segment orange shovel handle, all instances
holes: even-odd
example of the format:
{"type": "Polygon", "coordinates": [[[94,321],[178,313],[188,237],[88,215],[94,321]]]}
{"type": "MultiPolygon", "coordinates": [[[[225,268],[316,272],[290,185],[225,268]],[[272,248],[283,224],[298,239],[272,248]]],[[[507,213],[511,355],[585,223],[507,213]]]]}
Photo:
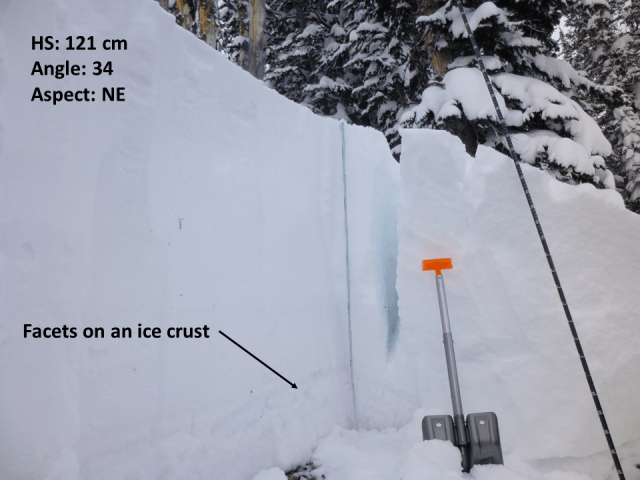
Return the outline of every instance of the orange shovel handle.
{"type": "Polygon", "coordinates": [[[422,270],[425,271],[435,270],[435,275],[442,275],[441,270],[446,269],[452,269],[452,263],[451,258],[444,258],[440,259],[422,260],[422,270]]]}

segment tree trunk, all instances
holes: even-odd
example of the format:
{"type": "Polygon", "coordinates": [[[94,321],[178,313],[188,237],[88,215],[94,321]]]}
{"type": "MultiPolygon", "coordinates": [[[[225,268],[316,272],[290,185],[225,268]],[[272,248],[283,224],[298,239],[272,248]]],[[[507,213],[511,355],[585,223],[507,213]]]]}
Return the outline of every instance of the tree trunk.
{"type": "MultiPolygon", "coordinates": [[[[431,63],[435,73],[440,77],[444,76],[447,70],[447,67],[452,60],[452,55],[448,48],[438,49],[435,44],[438,41],[439,35],[430,30],[424,35],[431,63]]],[[[437,11],[442,6],[440,1],[436,0],[421,0],[419,6],[421,15],[430,15],[437,11]]]]}
{"type": "MultiPolygon", "coordinates": [[[[243,37],[247,38],[249,33],[245,26],[244,22],[247,15],[246,1],[240,0],[238,3],[237,13],[238,21],[239,35],[243,37]]],[[[244,41],[242,48],[239,54],[237,59],[238,65],[242,68],[246,70],[247,68],[247,59],[248,41],[244,41]]]]}
{"type": "Polygon", "coordinates": [[[295,3],[294,6],[296,13],[296,14],[298,25],[301,31],[305,29],[307,25],[302,5],[299,3],[295,3]]]}
{"type": "Polygon", "coordinates": [[[266,15],[265,0],[249,0],[250,20],[249,45],[248,56],[247,69],[255,78],[262,79],[264,76],[265,62],[265,49],[266,37],[264,31],[266,15]]]}
{"type": "Polygon", "coordinates": [[[198,3],[198,36],[210,46],[217,49],[217,40],[219,28],[216,22],[216,0],[200,0],[198,3]]]}
{"type": "Polygon", "coordinates": [[[189,5],[186,0],[176,0],[177,13],[176,20],[177,18],[177,23],[187,30],[191,31],[191,25],[193,21],[193,16],[189,5]]]}
{"type": "Polygon", "coordinates": [[[217,22],[217,0],[175,0],[175,7],[169,8],[169,0],[157,0],[160,5],[164,10],[173,12],[176,17],[176,23],[195,34],[199,38],[212,47],[217,49],[217,43],[219,31],[219,26],[217,22]]]}

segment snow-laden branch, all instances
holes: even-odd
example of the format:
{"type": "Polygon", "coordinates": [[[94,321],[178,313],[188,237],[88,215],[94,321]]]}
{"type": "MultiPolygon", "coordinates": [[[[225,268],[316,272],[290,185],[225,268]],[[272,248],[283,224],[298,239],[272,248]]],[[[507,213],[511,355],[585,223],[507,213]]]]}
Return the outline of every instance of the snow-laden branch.
{"type": "MultiPolygon", "coordinates": [[[[448,9],[449,3],[439,9],[433,14],[426,16],[420,16],[416,21],[419,23],[438,23],[445,24],[449,21],[452,22],[449,29],[455,39],[466,35],[465,27],[460,12],[456,9],[448,9]]],[[[507,13],[492,2],[485,2],[476,9],[465,8],[465,12],[470,26],[473,32],[485,20],[495,18],[498,23],[507,25],[511,22],[509,22],[507,13]]]]}
{"type": "MultiPolygon", "coordinates": [[[[500,73],[490,77],[496,89],[496,97],[508,127],[514,127],[514,148],[523,161],[531,163],[542,157],[553,163],[581,174],[590,176],[608,188],[614,188],[613,177],[605,168],[603,157],[611,154],[611,146],[596,123],[577,103],[561,93],[552,86],[537,79],[506,73],[500,73]]],[[[401,122],[409,125],[422,123],[430,114],[437,124],[443,124],[447,118],[464,116],[471,121],[482,121],[497,124],[496,113],[480,70],[473,68],[458,68],[448,72],[443,79],[442,86],[431,86],[425,90],[420,104],[403,114],[401,122]]]]}

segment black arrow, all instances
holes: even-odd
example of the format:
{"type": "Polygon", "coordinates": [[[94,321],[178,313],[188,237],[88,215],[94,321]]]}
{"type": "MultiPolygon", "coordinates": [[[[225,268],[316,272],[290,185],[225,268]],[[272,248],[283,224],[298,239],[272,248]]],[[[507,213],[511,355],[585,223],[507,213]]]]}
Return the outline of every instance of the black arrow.
{"type": "Polygon", "coordinates": [[[296,389],[298,388],[295,383],[293,383],[288,380],[276,371],[247,350],[232,339],[221,331],[219,333],[252,357],[266,367],[285,381],[292,386],[292,388],[296,389]]]}

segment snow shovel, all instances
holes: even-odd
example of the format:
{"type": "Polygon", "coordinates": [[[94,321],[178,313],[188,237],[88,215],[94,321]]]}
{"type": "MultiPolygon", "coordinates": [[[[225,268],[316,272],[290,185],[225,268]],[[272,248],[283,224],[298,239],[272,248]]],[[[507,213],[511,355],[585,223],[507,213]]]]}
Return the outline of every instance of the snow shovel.
{"type": "Polygon", "coordinates": [[[452,335],[450,327],[442,270],[452,268],[451,258],[444,259],[423,260],[422,267],[423,271],[435,271],[440,313],[442,325],[448,375],[454,416],[440,415],[424,416],[422,423],[423,440],[439,439],[451,442],[460,449],[462,460],[462,470],[468,473],[473,465],[486,464],[503,464],[503,459],[499,434],[497,417],[494,412],[472,413],[468,415],[465,423],[456,366],[452,335]]]}

